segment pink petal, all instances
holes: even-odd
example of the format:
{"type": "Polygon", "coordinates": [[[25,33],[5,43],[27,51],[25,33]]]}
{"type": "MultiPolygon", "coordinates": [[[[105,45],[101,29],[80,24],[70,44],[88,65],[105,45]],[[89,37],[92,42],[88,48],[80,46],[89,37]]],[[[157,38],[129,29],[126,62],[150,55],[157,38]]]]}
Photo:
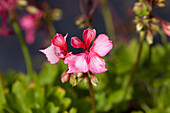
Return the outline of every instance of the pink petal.
{"type": "Polygon", "coordinates": [[[164,31],[169,37],[170,35],[170,23],[163,21],[162,20],[161,24],[164,31]]]}
{"type": "Polygon", "coordinates": [[[96,39],[93,44],[91,48],[90,47],[90,51],[96,52],[97,54],[103,57],[104,56],[111,50],[113,46],[112,41],[109,40],[108,36],[104,34],[100,34],[96,39]]]}
{"type": "Polygon", "coordinates": [[[57,63],[60,59],[56,56],[56,51],[57,53],[60,52],[60,48],[55,46],[51,44],[52,45],[47,48],[43,50],[38,50],[42,52],[46,55],[48,61],[52,64],[53,64],[57,63]]]}
{"type": "Polygon", "coordinates": [[[85,43],[86,49],[88,49],[93,39],[95,38],[96,34],[96,30],[95,29],[91,30],[92,29],[86,29],[85,31],[84,29],[83,35],[83,39],[85,43]]]}
{"type": "Polygon", "coordinates": [[[105,62],[101,57],[100,59],[100,55],[99,57],[96,53],[90,52],[88,56],[88,67],[91,72],[96,73],[101,73],[107,71],[107,69],[105,67],[105,62]]]}
{"type": "Polygon", "coordinates": [[[57,46],[61,48],[66,52],[68,52],[66,41],[64,37],[60,34],[56,34],[52,40],[53,45],[57,46]]]}
{"type": "Polygon", "coordinates": [[[26,14],[28,15],[23,16],[19,21],[20,24],[23,29],[26,30],[35,29],[36,28],[35,21],[32,15],[26,14]]]}
{"type": "Polygon", "coordinates": [[[66,57],[64,62],[66,65],[67,63],[69,67],[69,71],[68,69],[67,73],[73,73],[74,72],[75,73],[84,72],[84,73],[88,71],[87,60],[87,55],[84,53],[79,53],[81,54],[73,55],[66,57]]]}
{"type": "Polygon", "coordinates": [[[70,76],[70,75],[71,74],[67,73],[68,69],[62,73],[61,78],[62,83],[63,83],[67,82],[70,76]]]}
{"type": "Polygon", "coordinates": [[[0,30],[0,36],[8,36],[12,34],[13,32],[11,29],[7,28],[7,15],[5,11],[1,5],[0,3],[0,13],[2,16],[2,22],[0,30]]]}
{"type": "Polygon", "coordinates": [[[35,40],[35,30],[33,29],[29,30],[27,30],[26,33],[26,42],[29,44],[33,44],[35,40]]]}
{"type": "Polygon", "coordinates": [[[83,42],[76,37],[72,37],[71,40],[71,45],[75,48],[81,48],[85,49],[85,46],[83,42]]]}

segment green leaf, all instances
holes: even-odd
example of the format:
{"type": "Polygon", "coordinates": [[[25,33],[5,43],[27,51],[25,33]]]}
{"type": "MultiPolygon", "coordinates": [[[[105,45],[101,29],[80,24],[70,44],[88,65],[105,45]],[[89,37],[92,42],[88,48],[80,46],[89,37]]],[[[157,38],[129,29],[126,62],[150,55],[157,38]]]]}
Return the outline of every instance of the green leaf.
{"type": "Polygon", "coordinates": [[[75,108],[71,108],[69,112],[70,113],[77,113],[77,109],[75,108]]]}
{"type": "Polygon", "coordinates": [[[116,91],[111,93],[109,96],[108,101],[109,99],[109,103],[117,103],[121,102],[124,98],[126,99],[124,100],[128,100],[132,97],[131,96],[128,92],[126,95],[126,97],[123,96],[125,96],[125,90],[124,89],[120,89],[116,91]]]}
{"type": "Polygon", "coordinates": [[[25,97],[25,89],[22,84],[21,82],[17,81],[13,84],[12,89],[12,93],[14,94],[10,96],[10,100],[12,98],[14,98],[15,102],[14,100],[15,104],[15,107],[19,113],[32,113],[30,109],[28,108],[27,99],[26,101],[27,97],[25,97]]]}
{"type": "Polygon", "coordinates": [[[57,75],[58,69],[59,68],[55,65],[53,65],[49,63],[45,63],[43,69],[39,75],[39,80],[38,81],[41,86],[45,85],[49,85],[53,83],[55,80],[57,75]]]}
{"type": "Polygon", "coordinates": [[[66,92],[63,88],[59,87],[54,87],[50,89],[47,95],[48,99],[48,101],[50,101],[54,103],[56,105],[54,106],[59,106],[61,111],[63,111],[68,108],[71,103],[71,99],[66,97],[64,97],[66,93],[66,92]]]}
{"type": "MultiPolygon", "coordinates": [[[[0,76],[0,106],[1,106],[6,103],[6,102],[5,98],[2,84],[1,75],[0,76]]],[[[1,74],[1,73],[0,72],[0,74],[1,74]]]]}
{"type": "Polygon", "coordinates": [[[52,102],[49,102],[47,105],[46,109],[46,113],[58,113],[60,108],[58,106],[54,106],[56,105],[52,102]]]}

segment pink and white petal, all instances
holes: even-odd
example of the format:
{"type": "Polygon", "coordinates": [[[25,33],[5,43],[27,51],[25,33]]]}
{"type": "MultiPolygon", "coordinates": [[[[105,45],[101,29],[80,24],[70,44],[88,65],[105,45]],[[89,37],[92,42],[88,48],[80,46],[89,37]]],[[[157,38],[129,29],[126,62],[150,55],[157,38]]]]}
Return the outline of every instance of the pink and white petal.
{"type": "Polygon", "coordinates": [[[76,37],[72,37],[71,40],[71,45],[75,48],[81,48],[85,49],[85,45],[84,44],[81,40],[76,37]]]}
{"type": "Polygon", "coordinates": [[[65,43],[68,35],[68,32],[64,37],[65,43]]]}
{"type": "Polygon", "coordinates": [[[52,64],[53,64],[57,63],[60,59],[57,57],[55,53],[56,53],[56,50],[58,50],[58,47],[55,47],[55,46],[51,44],[52,45],[47,48],[43,50],[38,50],[42,52],[46,55],[48,61],[52,64]]]}
{"type": "Polygon", "coordinates": [[[52,40],[53,45],[57,46],[61,48],[67,52],[68,52],[67,45],[64,37],[60,34],[56,34],[52,40]]]}
{"type": "Polygon", "coordinates": [[[100,34],[96,39],[90,49],[90,51],[92,51],[103,57],[104,56],[112,49],[113,45],[111,39],[110,41],[108,36],[104,34],[100,34]]]}
{"type": "Polygon", "coordinates": [[[83,35],[83,39],[85,43],[86,49],[88,49],[93,39],[95,38],[96,34],[96,30],[94,29],[92,30],[88,28],[89,29],[84,30],[83,35]]]}
{"type": "Polygon", "coordinates": [[[96,73],[101,73],[107,71],[107,69],[105,67],[105,62],[101,57],[100,59],[100,55],[99,57],[96,53],[90,52],[88,56],[88,67],[91,72],[96,73]]]}
{"type": "Polygon", "coordinates": [[[73,55],[66,57],[64,62],[66,65],[67,63],[69,67],[69,71],[68,69],[67,73],[75,73],[84,72],[84,73],[88,71],[87,60],[87,55],[84,53],[79,53],[81,54],[73,55]]]}

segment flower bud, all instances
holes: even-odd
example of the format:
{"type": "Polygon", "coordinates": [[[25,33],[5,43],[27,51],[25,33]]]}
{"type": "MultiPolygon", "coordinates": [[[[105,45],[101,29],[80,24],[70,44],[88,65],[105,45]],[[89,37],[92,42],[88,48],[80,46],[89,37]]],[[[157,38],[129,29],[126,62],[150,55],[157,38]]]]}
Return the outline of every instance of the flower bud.
{"type": "Polygon", "coordinates": [[[77,73],[77,77],[79,78],[83,77],[83,73],[77,73]]]}
{"type": "Polygon", "coordinates": [[[98,77],[96,75],[92,74],[90,74],[90,78],[93,85],[96,86],[98,85],[99,81],[98,77]]]}
{"type": "Polygon", "coordinates": [[[146,37],[147,42],[150,44],[154,43],[153,42],[153,36],[151,31],[149,29],[146,37]]]}
{"type": "Polygon", "coordinates": [[[19,6],[26,6],[28,4],[27,0],[17,0],[18,7],[19,6]]]}
{"type": "Polygon", "coordinates": [[[36,14],[39,10],[39,9],[32,5],[30,5],[26,7],[26,9],[29,13],[34,14],[36,14]]]}
{"type": "Polygon", "coordinates": [[[70,76],[70,74],[65,72],[67,72],[67,70],[62,73],[61,78],[62,83],[63,83],[67,82],[70,76]]]}
{"type": "Polygon", "coordinates": [[[138,32],[142,30],[143,28],[143,24],[142,23],[138,23],[136,26],[136,29],[138,32]]]}
{"type": "Polygon", "coordinates": [[[61,20],[62,16],[62,10],[61,10],[57,8],[55,8],[52,13],[52,16],[53,20],[61,20]]]}
{"type": "Polygon", "coordinates": [[[89,81],[87,77],[84,77],[83,80],[84,84],[88,89],[89,85],[89,83],[88,85],[89,81]]]}
{"type": "Polygon", "coordinates": [[[72,86],[76,86],[78,82],[76,78],[76,76],[74,76],[73,72],[70,77],[70,83],[72,86]]]}
{"type": "Polygon", "coordinates": [[[163,20],[162,19],[161,24],[163,29],[165,33],[169,36],[170,36],[170,23],[166,22],[163,20]]]}

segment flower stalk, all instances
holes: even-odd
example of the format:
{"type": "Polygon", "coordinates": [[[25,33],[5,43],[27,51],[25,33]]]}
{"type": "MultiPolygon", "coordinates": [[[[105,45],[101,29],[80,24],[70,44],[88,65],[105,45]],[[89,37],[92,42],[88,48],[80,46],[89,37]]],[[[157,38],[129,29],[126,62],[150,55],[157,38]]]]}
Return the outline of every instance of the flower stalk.
{"type": "Polygon", "coordinates": [[[22,49],[26,64],[27,72],[31,77],[32,81],[34,77],[33,75],[33,71],[32,64],[30,56],[28,49],[24,40],[24,38],[21,31],[19,26],[16,20],[14,20],[16,19],[12,20],[12,24],[13,28],[17,35],[22,49]]]}
{"type": "Polygon", "coordinates": [[[90,78],[87,76],[86,76],[88,79],[89,90],[90,94],[91,100],[93,111],[93,113],[96,113],[96,105],[95,101],[93,88],[90,78]]]}
{"type": "Polygon", "coordinates": [[[133,84],[133,79],[134,81],[136,71],[139,64],[139,63],[141,56],[143,45],[145,34],[144,30],[143,32],[142,30],[140,33],[140,45],[138,53],[137,58],[131,73],[128,81],[126,86],[125,87],[125,93],[124,98],[125,98],[130,86],[133,84]]]}

